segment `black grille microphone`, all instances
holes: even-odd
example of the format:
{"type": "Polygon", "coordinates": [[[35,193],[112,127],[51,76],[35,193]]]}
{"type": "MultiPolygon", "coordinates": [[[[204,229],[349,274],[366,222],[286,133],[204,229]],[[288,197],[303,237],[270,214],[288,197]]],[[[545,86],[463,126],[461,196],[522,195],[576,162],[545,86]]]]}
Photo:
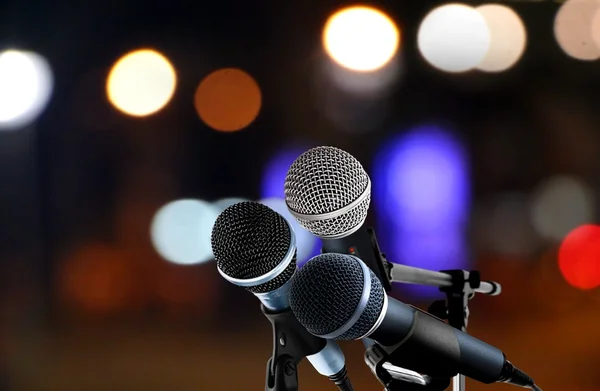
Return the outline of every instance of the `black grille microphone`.
{"type": "Polygon", "coordinates": [[[310,332],[320,337],[341,340],[371,338],[391,351],[391,364],[435,377],[452,377],[459,373],[484,383],[503,382],[539,390],[530,377],[512,365],[498,349],[450,326],[429,314],[387,296],[381,283],[371,270],[356,256],[328,253],[313,258],[301,268],[292,281],[290,292],[291,308],[299,322],[310,332]]]}
{"type": "MultiPolygon", "coordinates": [[[[256,202],[241,202],[228,207],[218,217],[212,231],[211,242],[219,273],[228,281],[244,288],[253,293],[261,301],[264,313],[270,320],[278,314],[290,313],[289,292],[292,278],[297,270],[294,232],[287,221],[281,215],[264,205],[256,202]]],[[[344,355],[335,341],[313,338],[313,341],[294,341],[300,346],[310,346],[314,352],[306,357],[320,374],[327,376],[342,390],[351,391],[352,387],[348,379],[346,372],[344,355]]],[[[279,344],[282,339],[288,339],[287,346],[293,345],[292,338],[302,339],[304,334],[312,337],[293,319],[301,330],[293,335],[276,336],[274,344],[279,344]]]]}

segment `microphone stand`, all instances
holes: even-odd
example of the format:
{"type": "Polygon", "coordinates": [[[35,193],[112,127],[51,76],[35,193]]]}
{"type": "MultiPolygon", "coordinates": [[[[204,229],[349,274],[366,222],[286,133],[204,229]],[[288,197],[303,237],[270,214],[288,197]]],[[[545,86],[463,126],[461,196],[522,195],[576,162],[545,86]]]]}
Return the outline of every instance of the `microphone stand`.
{"type": "Polygon", "coordinates": [[[290,309],[276,312],[269,312],[265,307],[261,305],[261,309],[263,313],[271,323],[273,328],[274,347],[272,357],[268,360],[266,371],[265,391],[298,391],[298,382],[297,365],[303,358],[317,353],[325,347],[326,341],[309,333],[298,321],[290,309]]]}
{"type": "MultiPolygon", "coordinates": [[[[373,229],[367,227],[375,257],[377,270],[385,272],[388,281],[382,281],[387,292],[391,289],[391,282],[398,282],[423,285],[436,286],[446,295],[446,300],[434,301],[428,308],[429,313],[443,320],[447,320],[449,325],[466,333],[470,313],[468,303],[475,293],[481,293],[491,296],[495,296],[501,294],[501,285],[491,281],[482,281],[478,271],[469,271],[457,269],[437,272],[389,262],[381,251],[373,229]]],[[[367,364],[380,381],[385,385],[388,391],[395,391],[394,385],[398,382],[411,385],[402,390],[412,391],[414,386],[421,390],[436,389],[444,390],[449,384],[444,385],[444,379],[433,379],[402,368],[390,366],[384,371],[386,354],[378,344],[374,343],[367,351],[365,358],[367,364]],[[407,377],[406,372],[413,372],[407,377]],[[392,372],[396,371],[396,377],[392,372]],[[422,377],[418,380],[416,376],[422,377]]],[[[465,391],[465,377],[459,374],[452,379],[453,391],[465,391]]]]}

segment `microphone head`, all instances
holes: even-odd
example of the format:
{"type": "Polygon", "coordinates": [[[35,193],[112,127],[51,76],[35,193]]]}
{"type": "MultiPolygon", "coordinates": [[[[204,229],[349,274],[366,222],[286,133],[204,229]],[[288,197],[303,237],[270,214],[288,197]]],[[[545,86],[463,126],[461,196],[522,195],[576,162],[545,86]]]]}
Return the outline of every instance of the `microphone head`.
{"type": "Polygon", "coordinates": [[[314,335],[329,339],[344,340],[350,340],[363,338],[372,332],[380,317],[386,300],[386,294],[381,283],[372,271],[359,259],[351,255],[327,253],[316,256],[308,261],[296,274],[291,283],[290,292],[290,306],[297,319],[308,331],[314,335]]]}
{"type": "Polygon", "coordinates": [[[370,202],[370,179],[363,167],[351,154],[334,147],[322,146],[308,150],[294,161],[287,173],[284,187],[286,204],[291,213],[302,226],[315,235],[325,239],[333,239],[345,237],[353,233],[360,228],[366,219],[370,202]]]}
{"type": "Polygon", "coordinates": [[[218,270],[225,279],[232,283],[243,287],[255,294],[267,293],[279,288],[289,281],[296,270],[296,251],[294,234],[287,221],[281,215],[264,205],[256,202],[240,202],[225,209],[217,218],[212,231],[211,240],[212,250],[216,260],[218,270]]]}

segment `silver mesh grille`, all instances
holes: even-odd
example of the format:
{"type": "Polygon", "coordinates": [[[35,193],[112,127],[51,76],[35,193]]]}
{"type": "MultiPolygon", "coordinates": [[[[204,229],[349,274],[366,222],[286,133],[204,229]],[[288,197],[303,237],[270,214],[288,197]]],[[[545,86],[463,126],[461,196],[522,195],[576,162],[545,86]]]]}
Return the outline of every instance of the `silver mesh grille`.
{"type": "MultiPolygon", "coordinates": [[[[288,171],[284,187],[286,203],[291,212],[304,215],[319,215],[339,211],[356,201],[367,191],[370,185],[370,179],[360,163],[351,154],[334,147],[322,146],[308,150],[296,159],[288,171]]],[[[295,216],[300,224],[315,235],[325,238],[339,236],[361,226],[366,218],[370,202],[370,194],[340,216],[320,219],[309,219],[299,216],[295,216]]]]}

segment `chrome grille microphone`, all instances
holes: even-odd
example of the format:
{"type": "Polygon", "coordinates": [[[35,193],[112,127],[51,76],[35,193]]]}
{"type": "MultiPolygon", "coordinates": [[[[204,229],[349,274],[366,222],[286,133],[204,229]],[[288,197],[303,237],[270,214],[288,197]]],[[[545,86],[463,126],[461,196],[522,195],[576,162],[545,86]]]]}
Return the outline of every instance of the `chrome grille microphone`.
{"type": "Polygon", "coordinates": [[[348,153],[338,148],[327,146],[320,146],[306,151],[293,162],[286,175],[284,187],[286,204],[290,212],[299,223],[310,232],[322,239],[322,252],[348,254],[359,256],[384,284],[384,288],[389,291],[391,287],[388,265],[380,251],[373,230],[364,226],[367,216],[371,198],[371,181],[360,162],[348,153]]]}
{"type": "Polygon", "coordinates": [[[337,343],[331,340],[318,339],[290,341],[294,338],[312,337],[297,321],[289,309],[289,291],[292,279],[297,270],[294,233],[288,222],[281,215],[264,205],[256,202],[241,202],[228,207],[218,217],[212,231],[211,242],[219,273],[228,281],[244,288],[253,293],[263,303],[263,311],[270,320],[280,314],[289,313],[293,319],[289,319],[293,327],[298,326],[300,330],[291,330],[288,335],[276,336],[276,344],[283,338],[288,340],[287,345],[312,346],[318,347],[306,357],[320,374],[327,376],[343,391],[351,391],[352,387],[347,377],[344,356],[337,343]]]}

